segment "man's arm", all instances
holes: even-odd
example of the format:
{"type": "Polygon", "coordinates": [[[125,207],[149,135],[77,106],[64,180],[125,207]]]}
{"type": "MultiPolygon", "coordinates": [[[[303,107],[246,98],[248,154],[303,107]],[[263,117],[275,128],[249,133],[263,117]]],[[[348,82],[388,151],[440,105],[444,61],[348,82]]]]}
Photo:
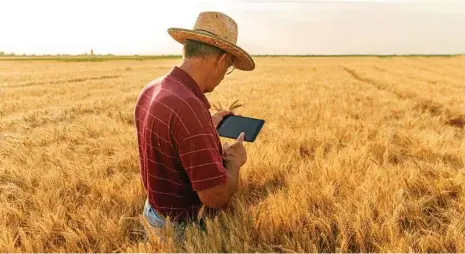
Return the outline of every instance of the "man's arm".
{"type": "Polygon", "coordinates": [[[217,141],[215,137],[216,133],[206,128],[199,128],[195,131],[191,131],[186,135],[177,138],[176,145],[178,149],[180,160],[189,178],[193,190],[196,191],[202,203],[209,207],[218,208],[223,206],[228,203],[231,197],[237,189],[238,175],[239,168],[245,163],[244,157],[245,149],[242,143],[245,135],[241,135],[236,143],[231,145],[228,153],[224,152],[222,157],[217,141]]]}
{"type": "Polygon", "coordinates": [[[240,166],[237,164],[232,162],[228,162],[224,165],[227,170],[228,179],[225,184],[218,185],[212,188],[197,192],[200,199],[203,204],[211,208],[220,208],[227,204],[233,195],[237,190],[240,166]]]}
{"type": "Polygon", "coordinates": [[[237,190],[239,175],[239,171],[241,166],[246,163],[247,157],[245,148],[242,143],[245,135],[242,133],[238,138],[236,143],[232,145],[225,145],[224,154],[225,152],[225,159],[224,164],[227,171],[227,179],[226,183],[218,185],[214,187],[201,191],[197,192],[202,203],[207,206],[213,208],[220,208],[227,204],[232,196],[237,190]]]}

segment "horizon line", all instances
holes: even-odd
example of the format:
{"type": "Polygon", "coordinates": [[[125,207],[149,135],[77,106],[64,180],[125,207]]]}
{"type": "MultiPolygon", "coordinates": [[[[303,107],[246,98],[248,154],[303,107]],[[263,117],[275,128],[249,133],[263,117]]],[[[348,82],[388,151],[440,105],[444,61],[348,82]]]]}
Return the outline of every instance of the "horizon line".
{"type": "MultiPolygon", "coordinates": [[[[65,54],[24,54],[6,53],[2,52],[5,54],[0,54],[0,57],[57,57],[95,57],[93,58],[102,57],[163,57],[183,57],[179,54],[86,54],[65,54]]],[[[454,53],[448,54],[436,53],[428,54],[420,53],[398,54],[394,53],[390,54],[249,54],[253,57],[273,56],[280,57],[284,57],[291,56],[289,57],[310,56],[456,56],[465,55],[465,52],[461,53],[454,53]]]]}

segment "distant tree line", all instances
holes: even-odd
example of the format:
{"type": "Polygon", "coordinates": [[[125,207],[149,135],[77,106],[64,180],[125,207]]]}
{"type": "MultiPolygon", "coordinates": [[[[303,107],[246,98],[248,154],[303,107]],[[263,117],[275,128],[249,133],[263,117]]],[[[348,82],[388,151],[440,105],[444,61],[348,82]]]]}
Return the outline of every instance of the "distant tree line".
{"type": "Polygon", "coordinates": [[[12,52],[10,53],[9,54],[3,51],[0,51],[0,56],[15,56],[15,53],[12,52]]]}

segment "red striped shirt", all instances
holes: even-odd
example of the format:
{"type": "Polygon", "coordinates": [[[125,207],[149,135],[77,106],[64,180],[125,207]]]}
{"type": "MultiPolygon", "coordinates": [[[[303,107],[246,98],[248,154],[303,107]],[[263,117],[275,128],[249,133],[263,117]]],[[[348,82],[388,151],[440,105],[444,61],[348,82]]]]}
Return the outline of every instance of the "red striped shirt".
{"type": "Polygon", "coordinates": [[[222,162],[222,148],[218,134],[213,124],[209,110],[211,105],[196,83],[188,74],[178,67],[174,67],[170,73],[147,84],[142,90],[137,100],[135,111],[135,120],[137,131],[140,169],[142,181],[151,206],[165,216],[169,216],[173,219],[178,220],[196,216],[202,204],[196,192],[207,189],[226,182],[227,174],[222,162]]]}

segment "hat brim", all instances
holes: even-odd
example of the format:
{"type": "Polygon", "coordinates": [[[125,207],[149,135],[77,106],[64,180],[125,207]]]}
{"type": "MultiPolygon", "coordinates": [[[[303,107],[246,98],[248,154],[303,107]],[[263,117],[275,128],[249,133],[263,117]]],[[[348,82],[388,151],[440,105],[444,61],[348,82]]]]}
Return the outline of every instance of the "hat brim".
{"type": "Polygon", "coordinates": [[[169,28],[168,32],[171,37],[179,43],[184,44],[185,40],[188,39],[199,41],[212,45],[221,49],[233,55],[234,56],[233,63],[235,67],[240,70],[246,71],[250,71],[254,69],[255,65],[254,61],[250,55],[244,50],[238,46],[233,44],[213,35],[203,31],[193,30],[178,28],[169,28]]]}

